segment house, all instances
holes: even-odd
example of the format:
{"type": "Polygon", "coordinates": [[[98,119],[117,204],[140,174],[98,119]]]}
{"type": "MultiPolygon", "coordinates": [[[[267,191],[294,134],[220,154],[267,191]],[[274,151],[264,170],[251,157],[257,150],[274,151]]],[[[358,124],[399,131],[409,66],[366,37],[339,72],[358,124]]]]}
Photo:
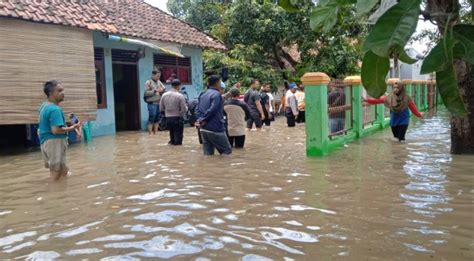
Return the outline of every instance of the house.
{"type": "Polygon", "coordinates": [[[412,64],[408,64],[401,61],[398,62],[398,70],[399,74],[396,76],[396,72],[393,59],[390,60],[390,70],[387,78],[395,78],[417,80],[427,80],[433,77],[428,74],[421,74],[421,66],[423,62],[424,56],[415,50],[414,48],[409,47],[405,49],[407,55],[416,60],[416,62],[412,64]]]}
{"type": "Polygon", "coordinates": [[[83,120],[92,121],[92,136],[115,134],[116,131],[145,129],[148,115],[146,104],[143,100],[144,82],[150,78],[153,68],[161,69],[163,83],[172,74],[176,74],[183,83],[189,96],[194,98],[203,88],[203,70],[202,51],[207,48],[226,50],[222,43],[194,27],[140,0],[105,1],[77,0],[39,0],[35,1],[13,0],[2,0],[0,5],[0,131],[4,137],[8,132],[18,132],[10,130],[14,126],[37,123],[37,109],[44,99],[42,84],[48,79],[56,79],[62,82],[66,89],[66,99],[63,105],[65,112],[74,112],[83,120]],[[178,53],[177,57],[169,53],[178,53]]]}

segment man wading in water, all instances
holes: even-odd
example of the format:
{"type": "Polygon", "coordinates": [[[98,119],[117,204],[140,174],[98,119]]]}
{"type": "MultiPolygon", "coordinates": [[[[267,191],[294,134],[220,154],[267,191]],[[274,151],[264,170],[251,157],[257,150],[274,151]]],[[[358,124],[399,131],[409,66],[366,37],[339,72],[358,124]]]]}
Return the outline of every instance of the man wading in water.
{"type": "Polygon", "coordinates": [[[297,118],[299,113],[298,109],[298,105],[295,93],[298,87],[294,82],[289,85],[289,89],[286,93],[285,98],[285,115],[287,119],[287,123],[288,127],[295,127],[295,123],[296,119],[297,118]]]}
{"type": "Polygon", "coordinates": [[[200,96],[197,109],[198,116],[198,120],[196,124],[200,129],[200,134],[203,141],[203,151],[204,155],[213,155],[216,149],[220,154],[227,155],[232,154],[232,149],[225,131],[224,121],[223,100],[221,92],[222,89],[220,77],[216,75],[211,75],[208,80],[208,90],[200,96]]]}
{"type": "Polygon", "coordinates": [[[166,123],[170,134],[170,138],[169,145],[182,145],[183,137],[184,125],[183,117],[187,110],[185,98],[179,91],[181,87],[181,83],[177,78],[171,81],[172,89],[164,94],[163,95],[160,102],[160,108],[161,112],[164,112],[166,119],[166,123]]]}
{"type": "Polygon", "coordinates": [[[261,97],[258,90],[260,83],[258,79],[252,79],[250,88],[245,95],[244,100],[247,104],[251,113],[251,117],[247,121],[247,130],[250,131],[255,123],[256,129],[261,130],[263,122],[262,122],[265,118],[261,103],[261,97]]]}
{"type": "Polygon", "coordinates": [[[158,130],[158,123],[160,120],[160,111],[159,107],[161,96],[165,91],[165,86],[160,82],[161,72],[154,69],[152,72],[152,78],[145,82],[145,86],[144,99],[147,104],[149,114],[148,125],[148,131],[151,136],[152,132],[155,135],[158,130]]]}
{"type": "Polygon", "coordinates": [[[364,101],[370,104],[378,104],[385,103],[386,107],[390,108],[390,124],[394,138],[398,139],[400,142],[405,141],[405,136],[409,123],[409,117],[410,115],[408,110],[410,109],[413,114],[419,118],[423,118],[423,113],[420,113],[417,108],[411,97],[406,93],[404,86],[395,81],[393,88],[393,92],[388,95],[388,96],[377,99],[369,98],[363,98],[364,101]]]}
{"type": "Polygon", "coordinates": [[[71,126],[67,127],[62,109],[58,104],[64,100],[64,89],[60,83],[54,80],[45,83],[43,89],[48,101],[42,104],[39,109],[39,135],[41,146],[41,150],[45,163],[45,167],[50,169],[50,173],[53,180],[57,180],[63,177],[67,176],[69,169],[66,164],[67,134],[69,131],[73,131],[81,127],[81,122],[74,124],[71,126]]]}
{"type": "Polygon", "coordinates": [[[245,141],[245,133],[246,121],[250,116],[250,112],[248,106],[243,102],[239,100],[240,92],[237,88],[232,88],[230,91],[232,98],[224,103],[224,110],[227,116],[228,132],[228,136],[229,142],[232,147],[239,148],[243,148],[245,141]]]}

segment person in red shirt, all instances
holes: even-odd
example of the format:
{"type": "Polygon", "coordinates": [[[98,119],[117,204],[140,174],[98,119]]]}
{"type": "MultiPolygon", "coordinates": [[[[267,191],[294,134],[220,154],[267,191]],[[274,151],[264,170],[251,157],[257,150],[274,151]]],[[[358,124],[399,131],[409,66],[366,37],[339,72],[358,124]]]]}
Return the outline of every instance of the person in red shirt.
{"type": "Polygon", "coordinates": [[[405,140],[405,136],[409,123],[409,117],[410,115],[408,110],[410,110],[416,117],[421,118],[423,117],[423,113],[419,112],[416,106],[411,97],[407,94],[403,85],[399,82],[395,82],[393,86],[393,91],[388,95],[377,99],[371,98],[362,99],[370,104],[380,104],[384,103],[386,107],[390,108],[390,124],[394,137],[398,139],[401,142],[405,140]]]}

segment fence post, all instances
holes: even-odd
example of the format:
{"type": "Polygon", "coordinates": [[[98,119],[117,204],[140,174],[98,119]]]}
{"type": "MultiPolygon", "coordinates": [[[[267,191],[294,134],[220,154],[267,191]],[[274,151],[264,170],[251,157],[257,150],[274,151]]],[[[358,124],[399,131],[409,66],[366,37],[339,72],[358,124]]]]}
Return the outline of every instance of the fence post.
{"type": "Polygon", "coordinates": [[[436,81],[434,80],[430,80],[430,81],[433,86],[434,98],[435,96],[434,101],[434,106],[437,107],[441,104],[440,100],[441,98],[438,91],[438,86],[436,86],[436,81]]]}
{"type": "Polygon", "coordinates": [[[443,103],[442,98],[439,92],[436,80],[432,80],[432,81],[434,85],[436,96],[436,106],[442,105],[443,103]]]}
{"type": "Polygon", "coordinates": [[[415,91],[416,89],[415,95],[416,93],[415,103],[418,109],[419,107],[421,111],[421,86],[423,81],[418,81],[416,85],[415,86],[415,91]]]}
{"type": "Polygon", "coordinates": [[[424,81],[424,86],[423,84],[424,92],[423,91],[424,96],[423,100],[424,102],[424,110],[428,110],[429,109],[428,102],[428,90],[429,92],[428,86],[429,82],[428,81],[424,81]]]}
{"type": "Polygon", "coordinates": [[[437,98],[438,100],[438,96],[435,83],[433,80],[429,80],[429,88],[431,91],[430,96],[431,94],[431,104],[429,104],[429,109],[432,109],[436,107],[438,103],[437,98]]]}
{"type": "Polygon", "coordinates": [[[363,89],[360,76],[349,76],[344,79],[344,84],[352,86],[352,90],[353,94],[351,106],[352,106],[353,122],[353,129],[355,132],[357,138],[361,138],[363,131],[363,116],[362,97],[362,93],[363,89]]]}
{"type": "MultiPolygon", "coordinates": [[[[413,93],[413,89],[416,88],[417,84],[417,80],[414,80],[406,79],[402,81],[402,82],[405,88],[405,93],[409,95],[411,97],[411,94],[413,93]]],[[[415,99],[416,102],[416,98],[415,97],[412,97],[412,98],[415,99]]],[[[408,112],[411,114],[411,111],[408,112]]]]}
{"type": "Polygon", "coordinates": [[[412,89],[413,87],[411,86],[415,85],[416,87],[416,81],[408,79],[403,80],[402,82],[405,87],[405,91],[407,94],[411,94],[412,93],[412,89]]]}
{"type": "Polygon", "coordinates": [[[420,80],[412,80],[412,84],[410,89],[408,93],[408,89],[407,88],[407,92],[411,98],[412,98],[414,103],[416,104],[416,87],[419,81],[420,80]]]}
{"type": "Polygon", "coordinates": [[[329,154],[328,119],[328,106],[327,99],[328,93],[327,86],[331,79],[324,73],[318,72],[313,72],[311,73],[305,73],[301,79],[301,80],[305,87],[306,113],[306,121],[305,125],[306,131],[306,152],[307,156],[321,156],[329,154]]]}
{"type": "MultiPolygon", "coordinates": [[[[346,97],[345,104],[352,104],[352,88],[344,88],[345,90],[344,92],[346,97]]],[[[352,124],[352,110],[346,110],[345,117],[345,126],[351,126],[352,124]]],[[[349,86],[349,85],[344,82],[345,86],[349,86]]]]}

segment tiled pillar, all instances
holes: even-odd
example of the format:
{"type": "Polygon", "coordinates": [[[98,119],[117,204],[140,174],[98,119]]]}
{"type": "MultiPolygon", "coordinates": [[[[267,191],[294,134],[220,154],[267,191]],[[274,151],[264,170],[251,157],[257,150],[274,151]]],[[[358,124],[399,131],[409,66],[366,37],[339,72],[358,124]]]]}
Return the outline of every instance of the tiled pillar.
{"type": "Polygon", "coordinates": [[[358,138],[362,137],[363,123],[363,112],[362,97],[363,89],[360,76],[349,76],[344,79],[345,84],[352,87],[352,94],[353,92],[352,102],[351,107],[352,105],[353,123],[353,129],[356,134],[357,139],[358,138]]]}
{"type": "Polygon", "coordinates": [[[306,152],[307,156],[322,156],[327,155],[329,151],[328,146],[329,141],[328,132],[328,106],[327,99],[328,93],[327,86],[331,79],[324,73],[318,72],[314,72],[312,73],[307,73],[300,79],[305,86],[306,112],[306,121],[305,125],[306,131],[306,152]]]}

